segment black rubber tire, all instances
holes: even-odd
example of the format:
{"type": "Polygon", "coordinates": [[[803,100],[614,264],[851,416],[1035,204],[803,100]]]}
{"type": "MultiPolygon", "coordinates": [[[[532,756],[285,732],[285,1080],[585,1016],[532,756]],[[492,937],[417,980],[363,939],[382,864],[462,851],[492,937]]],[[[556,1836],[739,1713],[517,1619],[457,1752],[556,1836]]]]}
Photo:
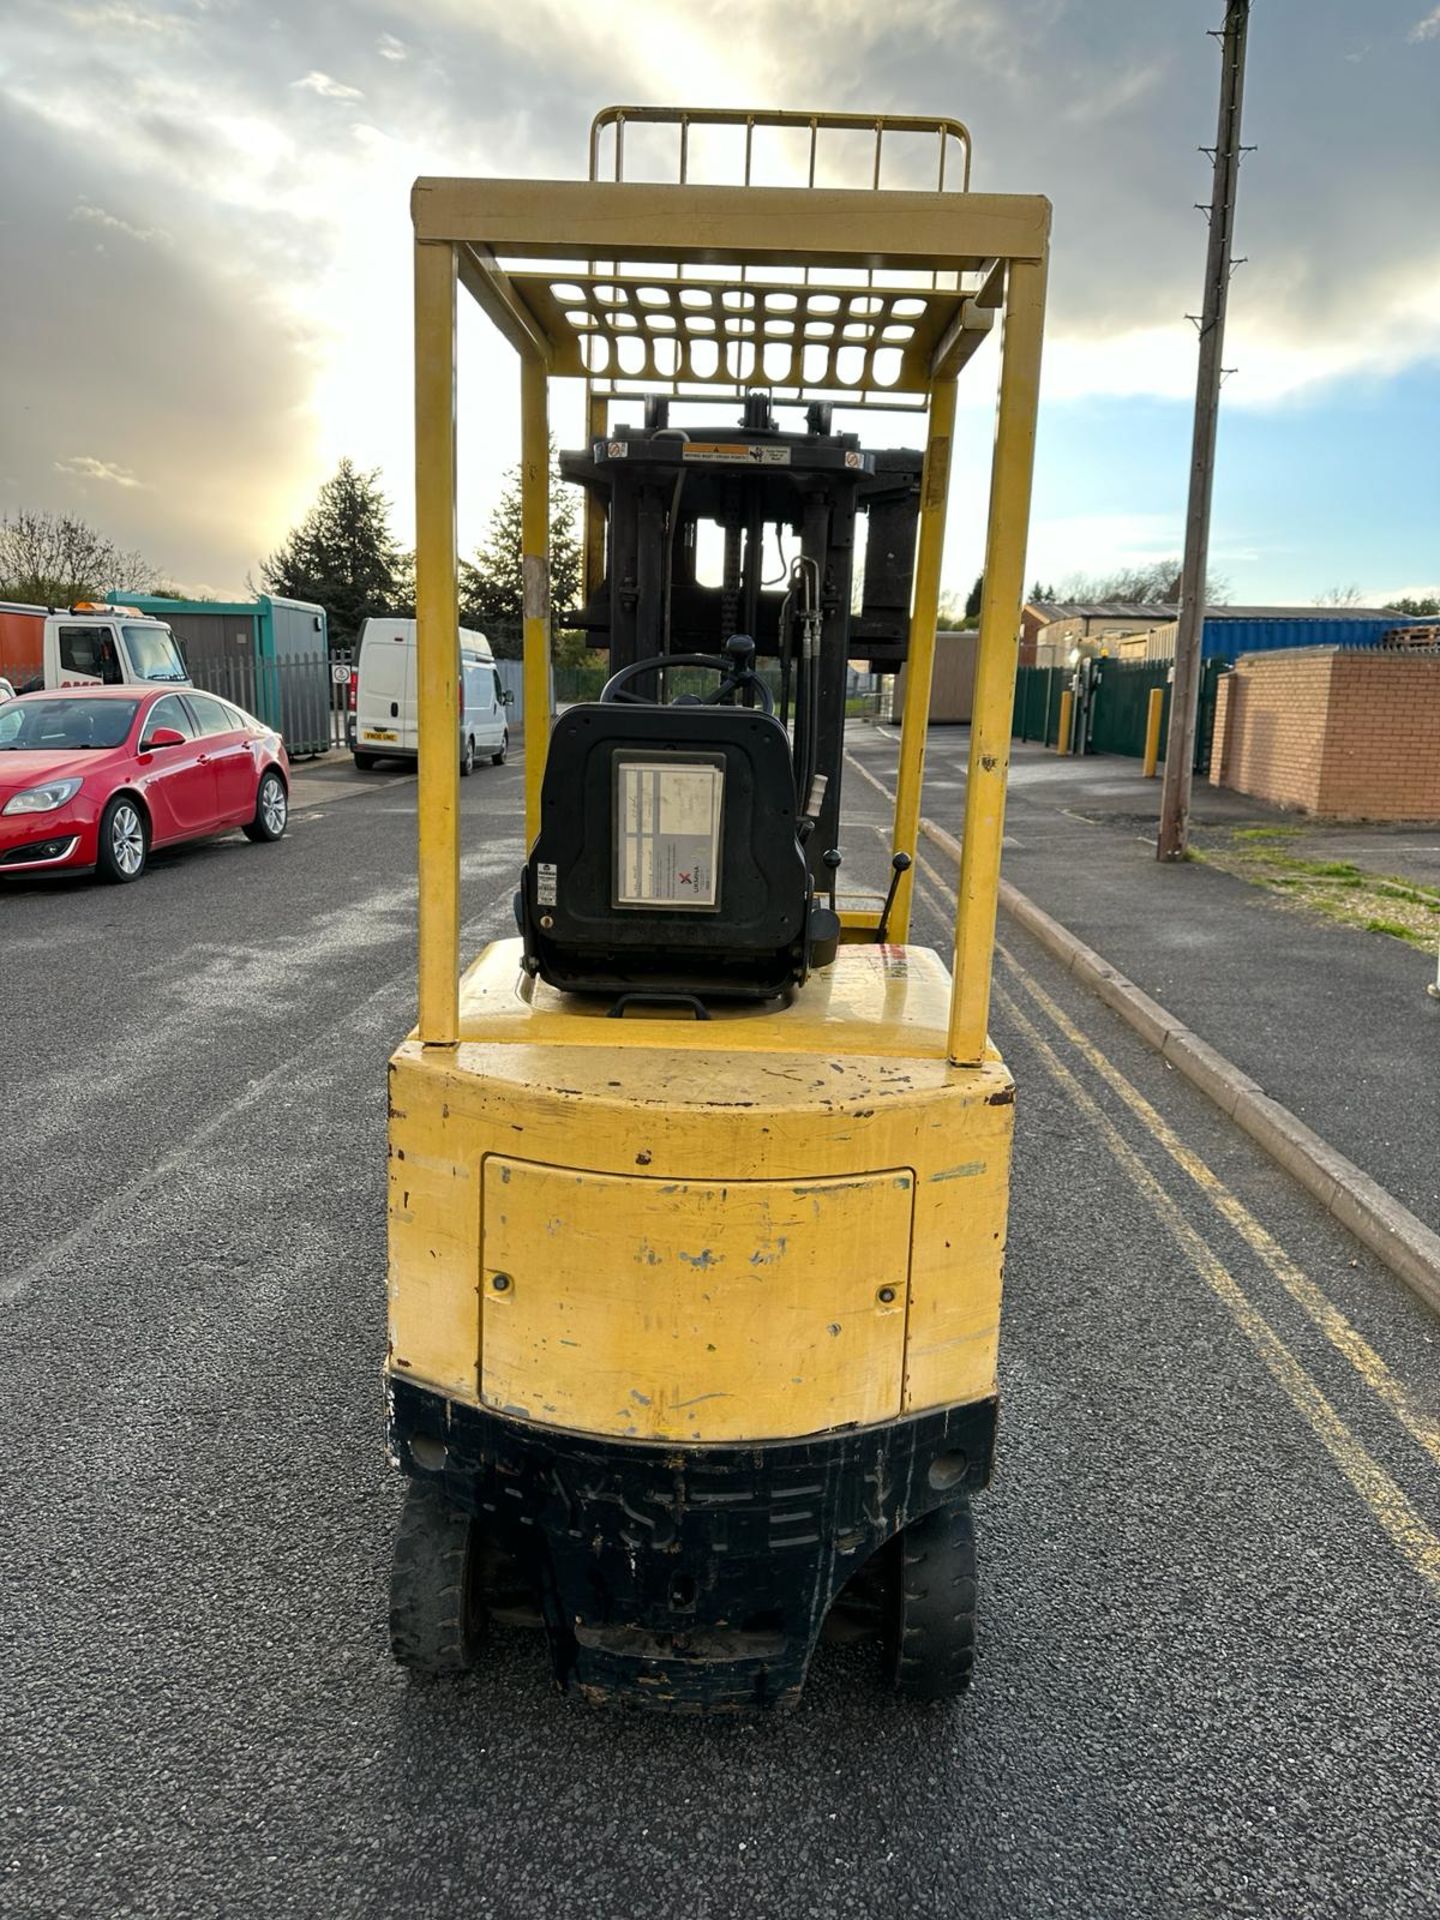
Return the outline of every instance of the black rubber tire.
{"type": "Polygon", "coordinates": [[[390,1587],[390,1632],[392,1653],[397,1663],[420,1675],[440,1676],[462,1672],[473,1666],[486,1621],[478,1574],[478,1528],[472,1518],[449,1504],[432,1482],[410,1478],[395,1541],[390,1587]]]}
{"type": "Polygon", "coordinates": [[[257,787],[255,816],[241,829],[248,839],[256,843],[274,843],[282,838],[288,824],[288,793],[283,778],[273,767],[262,775],[257,787]],[[271,787],[278,788],[279,813],[278,824],[275,819],[275,807],[267,803],[267,789],[271,787]]]}
{"type": "Polygon", "coordinates": [[[150,824],[144,808],[133,795],[122,793],[112,797],[105,807],[98,830],[96,870],[97,878],[108,884],[128,884],[141,878],[147,864],[150,845],[150,824]],[[122,851],[122,841],[133,846],[133,836],[124,831],[126,821],[138,822],[139,836],[138,863],[122,851]]]}
{"type": "Polygon", "coordinates": [[[460,773],[462,777],[467,777],[473,773],[475,765],[475,748],[473,736],[467,736],[460,760],[460,773]]]}
{"type": "Polygon", "coordinates": [[[353,755],[354,765],[357,771],[366,772],[372,771],[377,763],[377,755],[356,751],[353,755]]]}
{"type": "Polygon", "coordinates": [[[963,1496],[906,1527],[896,1541],[887,1626],[887,1660],[894,1689],[911,1699],[931,1701],[952,1700],[967,1689],[973,1672],[977,1591],[977,1571],[973,1517],[968,1496],[963,1496]]]}
{"type": "Polygon", "coordinates": [[[503,766],[507,761],[509,742],[508,727],[502,737],[502,743],[499,751],[491,756],[491,764],[495,766],[503,766]]]}

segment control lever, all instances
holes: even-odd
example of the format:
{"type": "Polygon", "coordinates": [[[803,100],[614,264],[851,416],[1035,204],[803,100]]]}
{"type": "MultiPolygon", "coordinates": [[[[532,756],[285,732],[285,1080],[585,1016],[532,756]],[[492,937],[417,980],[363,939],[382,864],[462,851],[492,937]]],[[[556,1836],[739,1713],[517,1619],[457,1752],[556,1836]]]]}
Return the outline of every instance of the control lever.
{"type": "Polygon", "coordinates": [[[829,906],[832,913],[836,911],[837,873],[842,863],[842,853],[837,849],[832,848],[823,852],[822,862],[829,871],[829,906]]]}
{"type": "Polygon", "coordinates": [[[903,852],[897,852],[892,859],[892,872],[889,888],[875,936],[878,944],[885,944],[890,915],[892,911],[901,876],[910,869],[912,863],[911,856],[903,852]]]}

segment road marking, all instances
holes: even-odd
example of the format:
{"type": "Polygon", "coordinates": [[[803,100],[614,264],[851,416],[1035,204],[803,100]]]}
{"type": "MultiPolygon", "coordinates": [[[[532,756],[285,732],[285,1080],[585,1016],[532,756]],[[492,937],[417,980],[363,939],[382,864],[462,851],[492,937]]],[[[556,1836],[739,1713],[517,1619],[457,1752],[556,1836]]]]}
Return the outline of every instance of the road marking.
{"type": "MultiPolygon", "coordinates": [[[[994,995],[1037,1053],[1048,1073],[1092,1124],[1117,1163],[1148,1201],[1197,1273],[1245,1335],[1270,1374],[1404,1558],[1435,1593],[1440,1594],[1440,1539],[1416,1512],[1404,1492],[1349,1428],[1277,1333],[1252,1304],[1225,1265],[1096,1102],[1009,993],[997,983],[994,995]]],[[[943,903],[921,886],[932,910],[943,911],[943,903]]]]}
{"type": "MultiPolygon", "coordinates": [[[[1440,1463],[1440,1423],[1416,1405],[1407,1389],[1349,1319],[1287,1253],[1251,1211],[1175,1131],[1133,1083],[1069,1017],[1002,943],[997,941],[997,952],[1034,1002],[1137,1116],[1156,1140],[1267,1267],[1314,1324],[1438,1467],[1440,1463]]],[[[944,877],[922,855],[918,866],[933,883],[945,889],[944,877]]]]}
{"type": "Polygon", "coordinates": [[[1434,1461],[1440,1467],[1440,1423],[1414,1405],[1406,1388],[1348,1318],[1293,1260],[1244,1203],[1176,1133],[1140,1091],[1074,1023],[1002,943],[996,945],[1003,962],[1055,1026],[1108,1083],[1274,1275],[1311,1320],[1434,1461]]]}

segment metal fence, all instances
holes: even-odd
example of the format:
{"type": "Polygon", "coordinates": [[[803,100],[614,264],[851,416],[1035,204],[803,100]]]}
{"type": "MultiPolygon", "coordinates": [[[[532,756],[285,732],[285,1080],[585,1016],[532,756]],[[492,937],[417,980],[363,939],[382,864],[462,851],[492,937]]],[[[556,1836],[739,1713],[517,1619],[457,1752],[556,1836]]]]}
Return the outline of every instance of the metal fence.
{"type": "MultiPolygon", "coordinates": [[[[1092,683],[1082,751],[1106,752],[1138,758],[1143,757],[1150,692],[1157,687],[1164,691],[1161,739],[1168,737],[1171,662],[1100,660],[1089,663],[1092,683]]],[[[1057,743],[1061,693],[1076,679],[1069,667],[1023,667],[1018,670],[1012,732],[1019,739],[1052,746],[1057,743]]],[[[1216,658],[1203,662],[1193,770],[1204,775],[1209,770],[1218,680],[1231,663],[1216,658]]]]}
{"type": "Polygon", "coordinates": [[[1070,670],[1064,668],[1020,667],[1017,674],[1012,724],[1012,733],[1022,741],[1035,741],[1047,746],[1056,744],[1061,693],[1071,680],[1070,670]]]}
{"type": "MultiPolygon", "coordinates": [[[[288,752],[299,758],[323,753],[334,745],[344,746],[349,673],[348,662],[320,652],[282,660],[257,661],[249,655],[196,662],[191,670],[191,684],[228,700],[282,733],[288,752]]],[[[0,661],[0,679],[8,680],[19,691],[36,688],[41,683],[34,667],[0,661]]]]}
{"type": "Polygon", "coordinates": [[[291,755],[301,757],[323,753],[333,745],[344,745],[345,704],[348,691],[349,665],[344,665],[344,681],[337,680],[330,654],[296,655],[283,660],[223,659],[198,662],[192,672],[193,684],[233,702],[280,732],[291,755]]]}

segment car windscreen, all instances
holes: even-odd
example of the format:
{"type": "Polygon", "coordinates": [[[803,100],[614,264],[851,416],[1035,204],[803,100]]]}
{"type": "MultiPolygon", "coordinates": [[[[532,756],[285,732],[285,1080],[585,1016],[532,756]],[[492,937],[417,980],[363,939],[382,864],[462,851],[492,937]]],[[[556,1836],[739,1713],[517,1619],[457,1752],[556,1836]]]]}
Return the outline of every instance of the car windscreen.
{"type": "Polygon", "coordinates": [[[13,701],[0,708],[0,750],[58,751],[115,748],[126,740],[138,709],[138,702],[128,700],[71,698],[47,700],[30,697],[13,701]]]}
{"type": "Polygon", "coordinates": [[[127,624],[121,627],[134,676],[143,681],[184,682],[188,678],[169,628],[158,625],[127,624]]]}

